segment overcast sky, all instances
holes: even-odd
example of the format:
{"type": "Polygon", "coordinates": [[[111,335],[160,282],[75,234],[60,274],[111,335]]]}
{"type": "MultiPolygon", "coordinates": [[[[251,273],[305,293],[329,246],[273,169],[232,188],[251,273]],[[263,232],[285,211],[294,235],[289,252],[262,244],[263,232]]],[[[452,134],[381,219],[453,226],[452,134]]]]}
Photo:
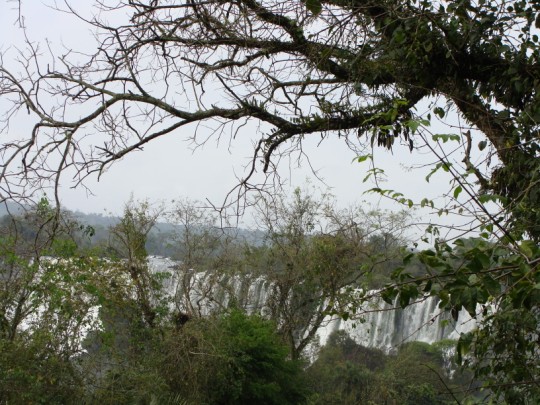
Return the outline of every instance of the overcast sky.
{"type": "MultiPolygon", "coordinates": [[[[70,209],[97,213],[110,212],[118,214],[132,193],[138,198],[147,198],[153,201],[166,201],[183,197],[203,200],[208,199],[217,204],[221,203],[225,196],[237,183],[237,177],[242,177],[254,151],[249,125],[241,131],[234,143],[209,141],[203,148],[194,151],[183,135],[190,127],[150,143],[141,151],[133,153],[111,167],[98,181],[94,176],[86,183],[93,195],[88,194],[84,188],[69,189],[67,180],[61,196],[64,205],[70,209]]],[[[282,179],[286,179],[291,186],[301,186],[309,177],[314,185],[326,186],[317,182],[310,168],[314,168],[343,207],[364,201],[375,206],[397,210],[398,206],[372,195],[364,195],[365,191],[374,185],[361,182],[369,167],[367,163],[360,164],[353,161],[356,155],[340,140],[334,137],[320,142],[320,135],[312,135],[305,142],[304,151],[309,160],[304,158],[299,168],[296,161],[282,160],[279,170],[282,179]]],[[[44,45],[47,40],[55,52],[61,54],[65,48],[92,52],[95,43],[90,29],[74,17],[51,9],[45,5],[53,2],[23,1],[23,12],[29,38],[44,45]]],[[[407,168],[412,165],[420,166],[434,162],[432,157],[419,151],[408,152],[408,148],[398,145],[392,153],[381,149],[374,151],[376,162],[389,176],[389,182],[384,187],[402,192],[417,201],[425,197],[433,198],[447,191],[449,187],[449,179],[441,174],[436,174],[428,185],[424,178],[430,171],[430,167],[424,167],[411,172],[407,168]]],[[[14,47],[23,47],[23,32],[15,23],[17,16],[16,3],[3,0],[0,4],[0,49],[12,58],[15,54],[14,47]]],[[[28,136],[28,128],[21,124],[10,128],[10,136],[28,136]]],[[[421,213],[423,222],[429,222],[430,218],[421,213]]],[[[91,2],[76,2],[77,7],[81,3],[85,6],[91,2]]],[[[4,60],[4,64],[10,64],[11,60],[4,60]]]]}

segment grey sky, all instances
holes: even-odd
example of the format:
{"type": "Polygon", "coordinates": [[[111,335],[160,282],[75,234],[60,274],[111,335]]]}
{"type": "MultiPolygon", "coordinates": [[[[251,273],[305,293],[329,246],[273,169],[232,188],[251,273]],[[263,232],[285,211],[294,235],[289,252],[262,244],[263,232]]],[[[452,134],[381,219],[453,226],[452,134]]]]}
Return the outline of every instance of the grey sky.
{"type": "MultiPolygon", "coordinates": [[[[219,205],[226,195],[238,182],[237,178],[245,176],[245,168],[252,156],[255,128],[248,125],[241,130],[233,143],[224,138],[218,143],[212,138],[202,147],[196,150],[186,141],[185,132],[195,128],[186,127],[175,133],[150,143],[141,151],[130,154],[107,170],[98,182],[95,176],[87,180],[86,184],[93,195],[89,195],[84,188],[70,189],[69,178],[64,177],[62,200],[66,207],[85,212],[119,212],[132,193],[138,198],[147,198],[152,201],[169,200],[184,197],[203,200],[207,199],[219,205]]],[[[279,172],[282,179],[292,186],[302,185],[308,177],[314,179],[311,168],[315,169],[337,198],[339,204],[345,206],[366,200],[373,205],[391,209],[399,209],[399,205],[363,193],[374,185],[361,182],[370,166],[365,162],[361,164],[353,161],[356,155],[340,140],[335,137],[321,141],[319,134],[313,134],[304,142],[304,156],[300,161],[284,159],[280,162],[279,172]]],[[[73,16],[53,10],[45,5],[53,2],[45,0],[45,4],[37,1],[23,2],[23,11],[29,39],[40,43],[45,53],[47,43],[56,54],[60,55],[68,49],[92,52],[94,41],[90,28],[73,16]]],[[[424,179],[432,168],[427,166],[410,172],[403,168],[413,165],[422,166],[435,161],[431,154],[416,150],[410,153],[406,147],[397,145],[392,153],[381,149],[374,150],[374,154],[377,165],[385,169],[389,180],[382,187],[399,191],[418,202],[424,197],[435,198],[448,191],[450,178],[441,173],[435,174],[428,185],[424,179]]],[[[24,47],[23,31],[14,23],[17,17],[16,3],[4,1],[0,6],[0,49],[7,54],[3,63],[17,68],[13,63],[16,47],[24,47]]],[[[26,117],[17,121],[3,137],[26,136],[30,123],[26,117]]],[[[72,2],[84,13],[90,13],[88,5],[92,2],[72,2]]],[[[431,216],[426,213],[419,213],[422,222],[430,222],[431,216]]],[[[451,129],[444,128],[445,133],[451,129]]]]}

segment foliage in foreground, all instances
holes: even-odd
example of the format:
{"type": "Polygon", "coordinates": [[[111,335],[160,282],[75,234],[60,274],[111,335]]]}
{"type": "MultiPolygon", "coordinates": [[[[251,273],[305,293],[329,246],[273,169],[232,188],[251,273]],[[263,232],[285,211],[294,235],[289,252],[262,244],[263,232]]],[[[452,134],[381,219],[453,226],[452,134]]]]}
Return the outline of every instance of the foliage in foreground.
{"type": "MultiPolygon", "coordinates": [[[[343,402],[368,399],[375,403],[383,398],[401,400],[405,398],[432,399],[439,388],[428,375],[421,385],[411,384],[401,370],[418,367],[414,359],[421,357],[424,349],[410,355],[411,360],[402,367],[380,352],[361,348],[345,336],[336,335],[322,352],[319,361],[310,367],[299,358],[292,359],[296,342],[289,339],[288,329],[283,327],[284,311],[301,309],[311,299],[323,300],[316,280],[325,280],[328,285],[340,280],[361,282],[354,277],[355,264],[361,263],[360,257],[352,254],[357,248],[369,249],[372,237],[348,240],[345,233],[314,235],[300,226],[290,228],[317,213],[309,210],[308,216],[292,214],[302,212],[295,204],[291,216],[300,222],[285,220],[282,229],[294,229],[288,232],[274,231],[269,237],[289,243],[264,247],[260,268],[268,264],[276,283],[281,281],[296,297],[289,307],[277,308],[272,321],[257,315],[247,315],[231,301],[229,307],[204,317],[195,312],[180,314],[176,302],[169,302],[163,291],[163,284],[167,279],[152,273],[143,257],[145,236],[152,218],[141,211],[138,216],[127,215],[113,231],[122,235],[115,251],[124,252],[122,260],[95,257],[92,252],[78,247],[80,226],[63,229],[41,253],[54,253],[58,258],[35,258],[34,241],[38,232],[24,220],[18,225],[34,236],[30,239],[9,237],[12,228],[2,228],[6,233],[2,243],[1,316],[0,403],[65,403],[142,404],[165,403],[202,404],[313,404],[336,399],[343,402]],[[388,386],[390,380],[393,384],[387,395],[377,398],[372,390],[388,386]],[[311,292],[286,280],[290,276],[310,286],[311,292]],[[343,274],[332,274],[333,267],[339,268],[343,274]],[[383,378],[378,373],[383,371],[391,377],[383,378]]],[[[46,223],[55,210],[44,208],[42,220],[46,223]]],[[[309,200],[297,196],[296,204],[304,207],[309,200]]],[[[310,307],[318,317],[326,313],[310,307]]],[[[299,322],[312,313],[302,313],[299,322]]]]}
{"type": "Polygon", "coordinates": [[[88,355],[83,364],[94,369],[94,377],[85,382],[89,385],[90,403],[150,403],[165,398],[180,398],[189,404],[298,404],[303,402],[308,392],[303,381],[301,364],[287,359],[288,348],[281,342],[272,323],[257,316],[249,316],[237,309],[233,309],[217,317],[191,320],[179,328],[165,327],[160,332],[148,331],[143,335],[137,333],[137,327],[123,331],[126,338],[120,346],[118,340],[111,345],[102,339],[98,349],[88,355]]]}
{"type": "MultiPolygon", "coordinates": [[[[453,361],[445,356],[445,342],[432,345],[426,343],[414,342],[405,344],[394,353],[387,355],[378,349],[366,348],[356,343],[342,330],[331,335],[327,345],[321,349],[318,359],[306,370],[313,394],[310,400],[312,404],[341,404],[345,405],[362,404],[386,404],[391,403],[413,405],[424,404],[443,405],[455,403],[466,398],[470,401],[475,401],[474,397],[467,394],[468,373],[451,373],[449,366],[453,361]]],[[[448,342],[451,348],[454,342],[448,342]]]]}
{"type": "MultiPolygon", "coordinates": [[[[83,20],[97,31],[95,49],[85,61],[79,49],[63,51],[59,58],[44,56],[29,38],[26,52],[15,47],[0,58],[0,93],[7,106],[1,119],[3,131],[9,131],[21,118],[35,121],[23,140],[8,133],[0,148],[4,163],[0,176],[2,198],[29,198],[47,185],[57,190],[68,172],[77,186],[93,173],[102,174],[109,165],[167,135],[175,135],[191,124],[192,131],[182,131],[197,146],[209,139],[221,139],[230,132],[232,142],[247,123],[257,125],[252,162],[241,176],[238,196],[258,184],[273,184],[259,173],[271,174],[283,156],[295,151],[303,154],[303,141],[314,136],[339,137],[356,151],[379,146],[392,149],[401,141],[411,150],[427,149],[434,162],[429,178],[437,171],[448,173],[450,187],[441,206],[430,200],[412,201],[398,191],[381,189],[377,178],[375,191],[410,206],[429,206],[439,213],[465,214],[474,220],[462,230],[469,235],[476,224],[494,248],[480,244],[463,249],[435,234],[435,248],[420,255],[434,271],[426,277],[408,277],[406,272],[397,272],[388,296],[396,295],[404,306],[421,294],[437,295],[446,309],[456,312],[462,307],[481,320],[482,328],[461,340],[459,351],[500,398],[538,402],[540,376],[537,343],[540,307],[539,286],[540,196],[540,79],[539,58],[540,3],[530,0],[431,1],[427,0],[300,0],[282,1],[229,0],[176,2],[152,0],[114,4],[99,2],[95,16],[83,20]],[[432,120],[442,120],[452,133],[432,133],[428,126],[432,120]],[[446,142],[460,142],[454,149],[446,142]]],[[[137,303],[145,308],[145,323],[155,323],[155,317],[141,288],[137,303]]],[[[375,178],[382,170],[372,164],[367,175],[375,178]]]]}

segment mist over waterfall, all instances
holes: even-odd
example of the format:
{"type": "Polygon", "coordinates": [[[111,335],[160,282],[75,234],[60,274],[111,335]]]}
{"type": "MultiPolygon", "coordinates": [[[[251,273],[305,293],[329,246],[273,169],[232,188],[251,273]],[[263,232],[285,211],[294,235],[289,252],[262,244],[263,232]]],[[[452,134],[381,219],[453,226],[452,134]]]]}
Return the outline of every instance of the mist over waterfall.
{"type": "MultiPolygon", "coordinates": [[[[438,300],[433,297],[427,297],[404,309],[386,303],[373,291],[368,294],[374,297],[361,306],[357,312],[345,320],[338,316],[326,316],[317,331],[318,343],[323,346],[333,331],[345,330],[358,344],[391,352],[404,343],[412,341],[431,343],[446,339],[458,339],[460,335],[475,328],[476,323],[464,309],[459,313],[457,321],[453,320],[449,312],[438,309],[438,300]]],[[[192,315],[203,316],[218,312],[232,305],[242,308],[249,313],[258,313],[264,316],[269,316],[272,284],[263,277],[254,277],[222,274],[213,272],[198,272],[194,270],[182,271],[178,263],[170,259],[158,257],[149,257],[149,267],[154,274],[168,274],[164,279],[163,287],[171,297],[176,310],[192,315]]]]}

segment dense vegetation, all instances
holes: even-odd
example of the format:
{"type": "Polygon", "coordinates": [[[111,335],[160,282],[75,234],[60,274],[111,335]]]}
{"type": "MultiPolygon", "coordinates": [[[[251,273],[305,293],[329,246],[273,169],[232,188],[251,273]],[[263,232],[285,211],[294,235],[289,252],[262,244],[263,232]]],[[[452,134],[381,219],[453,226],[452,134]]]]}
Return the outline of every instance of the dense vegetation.
{"type": "Polygon", "coordinates": [[[451,371],[448,366],[453,363],[445,357],[446,349],[453,346],[454,342],[440,342],[433,345],[417,342],[412,342],[401,346],[395,353],[388,355],[376,349],[365,348],[357,344],[342,331],[331,334],[328,344],[321,349],[318,359],[306,371],[312,389],[315,393],[310,400],[312,404],[380,404],[395,403],[411,405],[426,404],[455,404],[467,397],[467,403],[481,402],[481,396],[476,397],[467,391],[470,374],[454,374],[450,378],[451,371]]]}
{"type": "Polygon", "coordinates": [[[56,211],[43,199],[37,208],[19,217],[4,217],[2,224],[2,275],[0,287],[0,403],[88,403],[261,404],[386,403],[390,400],[402,403],[447,403],[452,396],[465,397],[465,381],[449,378],[450,368],[443,360],[443,346],[408,345],[391,355],[361,347],[341,332],[331,338],[328,346],[323,347],[312,365],[304,348],[316,342],[316,333],[325,315],[345,313],[357,299],[354,289],[387,280],[399,254],[398,234],[406,219],[375,212],[337,211],[328,196],[319,201],[298,189],[293,198],[269,205],[260,200],[261,213],[272,207],[274,215],[268,215],[265,241],[251,246],[243,237],[237,240],[212,225],[212,216],[184,202],[169,212],[169,218],[195,214],[189,227],[179,226],[167,239],[177,242],[176,251],[180,274],[196,265],[213,275],[205,280],[210,300],[212,288],[226,287],[229,277],[257,278],[263,275],[272,283],[264,316],[246,312],[246,303],[230,300],[227,306],[203,312],[190,297],[191,283],[170,273],[153,273],[147,265],[147,236],[164,210],[155,210],[148,203],[128,203],[123,217],[110,226],[107,245],[101,238],[92,243],[92,226],[77,223],[65,212],[60,226],[49,239],[56,211]],[[322,218],[334,218],[321,233],[322,218]],[[409,379],[409,369],[423,378],[409,379]],[[170,295],[172,281],[177,294],[170,295]],[[377,226],[368,227],[370,217],[377,226]]]}
{"type": "MultiPolygon", "coordinates": [[[[356,153],[358,162],[367,165],[365,181],[374,183],[370,191],[401,204],[457,219],[446,234],[436,224],[428,224],[426,241],[433,247],[404,257],[381,294],[387,301],[406,306],[428,295],[440,298],[441,307],[456,315],[463,308],[480,321],[480,328],[460,338],[457,350],[460,363],[470,366],[496,402],[539,403],[540,359],[538,345],[540,318],[540,159],[540,80],[539,57],[540,3],[533,0],[290,0],[207,0],[201,1],[143,0],[124,2],[97,1],[93,17],[77,16],[95,31],[94,51],[63,50],[59,56],[44,56],[39,46],[27,38],[27,50],[7,49],[0,59],[0,97],[6,106],[2,119],[0,199],[26,201],[50,188],[58,206],[63,183],[67,176],[79,188],[89,176],[102,175],[110,165],[164,136],[181,133],[197,147],[211,139],[235,142],[246,126],[253,137],[253,155],[235,190],[228,194],[223,207],[245,208],[254,190],[274,196],[279,164],[287,157],[303,157],[306,138],[340,138],[356,153]],[[413,198],[398,190],[383,188],[384,167],[379,167],[377,146],[388,149],[407,147],[415,164],[424,150],[429,156],[427,183],[442,175],[449,189],[437,198],[413,198]],[[10,130],[20,119],[34,123],[21,139],[10,130]],[[424,265],[422,274],[410,271],[410,263],[424,265]]],[[[32,244],[21,243],[24,233],[7,232],[2,244],[7,284],[1,317],[3,334],[13,341],[30,333],[18,330],[22,318],[39,308],[40,318],[52,323],[46,327],[32,321],[32,336],[47,335],[46,353],[58,353],[59,359],[30,349],[51,369],[72,358],[72,336],[64,331],[76,328],[90,301],[75,301],[79,293],[112,304],[121,297],[130,297],[144,327],[153,332],[167,316],[159,290],[144,264],[144,244],[150,223],[142,210],[129,212],[112,231],[114,241],[105,257],[124,257],[113,266],[101,265],[97,281],[90,283],[82,270],[91,256],[79,253],[71,237],[75,223],[63,220],[59,206],[51,216],[43,205],[27,220],[38,221],[32,244]],[[45,264],[39,260],[43,253],[77,257],[64,272],[62,262],[45,264]],[[85,280],[74,287],[68,285],[72,277],[85,280]],[[109,279],[118,291],[106,294],[109,279]]],[[[371,258],[375,244],[340,227],[304,238],[298,235],[315,233],[314,224],[335,225],[337,221],[322,222],[274,221],[281,206],[278,198],[261,211],[261,222],[271,218],[267,246],[249,247],[243,268],[269,269],[276,305],[272,312],[280,336],[286,341],[290,359],[297,360],[325,311],[347,316],[364,298],[343,293],[347,287],[368,282],[362,276],[378,264],[361,260],[364,252],[371,258]],[[301,311],[309,302],[323,311],[301,311]]],[[[235,260],[237,245],[222,242],[229,239],[187,226],[177,236],[183,248],[177,255],[189,269],[211,261],[219,269],[241,268],[235,260]]],[[[196,309],[184,299],[189,277],[179,284],[178,297],[181,309],[194,314],[196,309]]],[[[182,224],[194,217],[181,208],[173,217],[182,224]]],[[[24,30],[24,2],[20,2],[19,23],[24,30]]],[[[63,12],[78,15],[69,5],[63,12]]],[[[416,175],[405,173],[404,181],[416,175]]]]}

